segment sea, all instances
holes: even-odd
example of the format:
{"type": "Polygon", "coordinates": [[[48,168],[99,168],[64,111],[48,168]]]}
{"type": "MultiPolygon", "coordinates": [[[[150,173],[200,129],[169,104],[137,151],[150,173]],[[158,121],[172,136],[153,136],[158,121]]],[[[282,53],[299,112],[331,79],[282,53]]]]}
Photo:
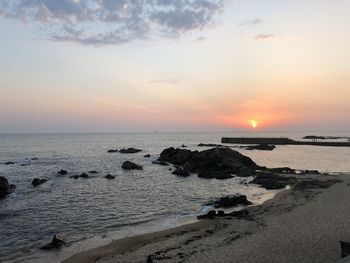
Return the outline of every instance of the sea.
{"type": "MultiPolygon", "coordinates": [[[[257,186],[242,183],[248,178],[235,178],[227,180],[201,179],[195,175],[185,178],[173,175],[167,166],[152,165],[164,148],[186,145],[189,150],[204,150],[209,148],[196,146],[200,143],[220,143],[222,137],[252,136],[257,137],[286,137],[301,140],[304,135],[350,136],[350,131],[277,131],[256,131],[252,132],[232,131],[217,133],[194,132],[188,133],[153,132],[149,133],[67,134],[0,134],[0,176],[5,176],[9,182],[17,186],[16,191],[0,201],[0,262],[59,262],[76,253],[109,243],[113,240],[125,237],[157,231],[196,221],[196,216],[206,212],[209,208],[208,201],[230,194],[245,194],[256,206],[275,196],[276,191],[269,191],[257,186]],[[53,251],[45,251],[38,249],[49,242],[55,233],[66,240],[66,247],[53,251]],[[122,171],[121,164],[127,160],[143,165],[143,170],[133,171],[122,171]],[[110,149],[120,149],[129,147],[140,148],[141,152],[134,154],[106,153],[110,149]],[[90,178],[73,179],[68,176],[90,171],[95,170],[98,174],[90,174],[90,178]],[[34,178],[47,178],[47,182],[34,188],[31,183],[34,178]],[[117,177],[111,181],[103,177],[108,173],[117,177]],[[57,175],[60,169],[68,170],[68,175],[57,175]],[[144,158],[145,154],[150,154],[151,158],[144,158]],[[5,162],[15,162],[6,166],[5,162]]],[[[251,158],[259,165],[270,167],[290,167],[296,169],[314,169],[329,173],[350,173],[350,148],[342,147],[300,146],[278,146],[274,151],[252,151],[236,148],[234,149],[251,158]]]]}

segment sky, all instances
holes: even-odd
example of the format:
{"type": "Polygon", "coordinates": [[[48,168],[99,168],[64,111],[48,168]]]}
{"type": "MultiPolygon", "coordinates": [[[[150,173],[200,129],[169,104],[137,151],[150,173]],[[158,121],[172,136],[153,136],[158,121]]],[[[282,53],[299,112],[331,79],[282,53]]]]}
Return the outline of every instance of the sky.
{"type": "Polygon", "coordinates": [[[282,129],[304,130],[309,129],[350,130],[350,30],[350,0],[146,0],[0,0],[0,132],[98,132],[159,131],[218,131],[242,129],[275,130],[282,129]]]}

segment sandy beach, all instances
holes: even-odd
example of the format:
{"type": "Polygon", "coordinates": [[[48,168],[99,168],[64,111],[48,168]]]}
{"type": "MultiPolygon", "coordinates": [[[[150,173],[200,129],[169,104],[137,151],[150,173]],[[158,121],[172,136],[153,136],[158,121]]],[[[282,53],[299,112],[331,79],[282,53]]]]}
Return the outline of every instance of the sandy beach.
{"type": "Polygon", "coordinates": [[[350,202],[350,187],[346,185],[350,179],[350,174],[342,174],[338,175],[307,175],[297,176],[297,180],[289,189],[278,194],[272,199],[259,206],[248,207],[249,217],[241,219],[229,217],[214,219],[207,219],[191,224],[164,231],[117,240],[108,245],[77,254],[67,259],[63,263],[114,262],[146,262],[148,255],[155,262],[334,262],[340,259],[340,240],[350,241],[350,202]]]}

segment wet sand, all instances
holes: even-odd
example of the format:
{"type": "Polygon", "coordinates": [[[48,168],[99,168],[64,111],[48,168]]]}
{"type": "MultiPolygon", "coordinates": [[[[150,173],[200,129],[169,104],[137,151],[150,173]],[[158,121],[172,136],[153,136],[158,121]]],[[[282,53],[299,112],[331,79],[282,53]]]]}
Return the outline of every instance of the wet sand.
{"type": "Polygon", "coordinates": [[[333,176],[305,175],[297,177],[297,182],[289,189],[278,194],[272,199],[259,206],[252,206],[248,208],[250,217],[243,219],[239,219],[231,217],[204,220],[164,231],[117,240],[108,245],[76,254],[64,261],[64,263],[115,262],[146,262],[148,255],[155,262],[270,262],[333,262],[340,259],[340,249],[339,240],[350,241],[350,187],[346,185],[350,180],[350,173],[333,176]]]}

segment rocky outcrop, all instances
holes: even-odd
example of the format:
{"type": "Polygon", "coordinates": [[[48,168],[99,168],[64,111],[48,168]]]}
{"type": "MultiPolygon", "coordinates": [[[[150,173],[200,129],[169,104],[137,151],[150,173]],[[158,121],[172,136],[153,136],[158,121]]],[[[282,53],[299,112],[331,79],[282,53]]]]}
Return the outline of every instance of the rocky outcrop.
{"type": "Polygon", "coordinates": [[[229,179],[235,177],[232,174],[218,171],[200,171],[198,174],[198,178],[213,179],[213,178],[221,180],[229,179]]]}
{"type": "Polygon", "coordinates": [[[132,154],[137,153],[142,151],[141,149],[129,148],[125,149],[122,149],[118,152],[125,154],[132,154]]]}
{"type": "Polygon", "coordinates": [[[251,205],[252,203],[248,200],[247,199],[246,195],[230,195],[228,196],[222,197],[212,202],[207,203],[207,205],[214,205],[215,208],[224,208],[237,206],[242,205],[251,205]]]}
{"type": "Polygon", "coordinates": [[[58,173],[58,174],[63,175],[65,175],[69,173],[65,170],[61,169],[58,173]]]}
{"type": "Polygon", "coordinates": [[[245,149],[248,150],[258,150],[271,151],[275,149],[276,147],[275,145],[265,144],[258,144],[260,145],[246,146],[245,149]]]}
{"type": "Polygon", "coordinates": [[[32,181],[33,188],[34,187],[36,187],[48,181],[49,180],[45,179],[34,178],[32,181]]]}
{"type": "Polygon", "coordinates": [[[129,161],[125,161],[122,165],[122,169],[129,170],[143,170],[143,167],[142,166],[135,163],[129,161]]]}
{"type": "Polygon", "coordinates": [[[2,198],[11,193],[15,190],[16,186],[12,184],[9,184],[7,179],[5,177],[1,176],[0,177],[0,198],[2,198]]]}
{"type": "Polygon", "coordinates": [[[260,172],[255,175],[253,180],[249,182],[255,184],[257,184],[269,190],[278,189],[282,189],[286,187],[286,186],[290,184],[290,182],[295,180],[295,177],[287,177],[276,174],[269,172],[260,172]]]}
{"type": "Polygon", "coordinates": [[[110,174],[108,174],[104,177],[107,179],[115,179],[116,177],[110,174]]]}
{"type": "Polygon", "coordinates": [[[249,220],[253,220],[253,215],[250,215],[248,210],[244,209],[243,210],[235,211],[234,211],[230,213],[225,213],[225,212],[220,210],[216,212],[215,210],[211,210],[206,214],[197,216],[197,219],[213,219],[223,217],[233,217],[239,219],[249,220]]]}
{"type": "Polygon", "coordinates": [[[229,148],[223,148],[219,147],[199,152],[200,151],[194,151],[176,148],[171,147],[162,151],[158,160],[171,163],[180,166],[187,171],[191,173],[200,173],[203,178],[216,178],[215,174],[224,174],[223,179],[230,178],[227,174],[235,174],[244,176],[252,173],[259,168],[251,159],[229,148]]]}
{"type": "Polygon", "coordinates": [[[42,247],[40,248],[44,250],[58,249],[65,245],[65,243],[63,239],[58,237],[55,234],[51,242],[51,243],[48,244],[42,247]]]}
{"type": "Polygon", "coordinates": [[[177,166],[175,170],[171,173],[178,176],[186,177],[190,176],[189,172],[183,168],[179,166],[177,166]]]}
{"type": "Polygon", "coordinates": [[[118,149],[110,149],[106,152],[111,153],[117,153],[118,151],[118,149]]]}

